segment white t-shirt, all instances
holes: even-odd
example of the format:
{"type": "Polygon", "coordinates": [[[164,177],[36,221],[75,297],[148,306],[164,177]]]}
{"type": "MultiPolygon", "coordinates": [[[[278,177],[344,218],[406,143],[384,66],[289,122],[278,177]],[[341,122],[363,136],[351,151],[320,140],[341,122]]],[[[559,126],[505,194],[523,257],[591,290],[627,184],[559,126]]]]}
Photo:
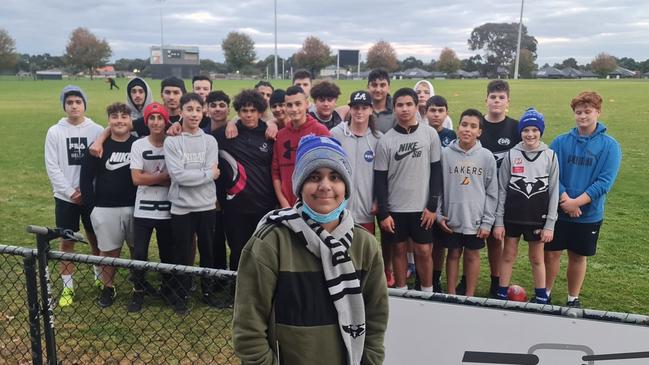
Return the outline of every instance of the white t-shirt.
{"type": "MultiPolygon", "coordinates": [[[[168,199],[169,186],[150,186],[140,185],[137,190],[134,214],[135,218],[162,219],[170,219],[172,214],[170,212],[171,204],[168,199]]],[[[146,173],[157,174],[166,172],[166,167],[164,153],[164,146],[156,147],[151,144],[148,137],[144,137],[134,142],[131,151],[131,169],[141,170],[146,173]]]]}

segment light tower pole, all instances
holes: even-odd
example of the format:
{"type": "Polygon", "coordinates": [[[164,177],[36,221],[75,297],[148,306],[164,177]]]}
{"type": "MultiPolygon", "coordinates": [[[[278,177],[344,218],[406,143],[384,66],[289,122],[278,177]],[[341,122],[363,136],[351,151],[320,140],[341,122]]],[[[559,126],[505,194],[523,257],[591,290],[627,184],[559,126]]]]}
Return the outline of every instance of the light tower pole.
{"type": "Polygon", "coordinates": [[[522,26],[524,0],[521,0],[521,9],[520,14],[519,27],[517,45],[516,55],[515,62],[514,79],[518,79],[519,69],[520,56],[521,48],[522,26]]]}
{"type": "Polygon", "coordinates": [[[278,80],[278,59],[277,38],[277,0],[274,0],[274,52],[274,78],[278,80]]]}

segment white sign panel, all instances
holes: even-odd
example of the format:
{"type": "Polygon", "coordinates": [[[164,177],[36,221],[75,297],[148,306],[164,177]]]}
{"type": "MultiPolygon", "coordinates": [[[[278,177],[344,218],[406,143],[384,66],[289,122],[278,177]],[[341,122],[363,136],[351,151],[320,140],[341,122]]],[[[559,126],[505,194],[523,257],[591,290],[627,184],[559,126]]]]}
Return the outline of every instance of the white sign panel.
{"type": "Polygon", "coordinates": [[[385,364],[437,364],[446,365],[461,364],[582,365],[632,365],[649,364],[649,326],[602,321],[484,307],[410,299],[391,296],[388,329],[385,340],[386,356],[385,364]]]}

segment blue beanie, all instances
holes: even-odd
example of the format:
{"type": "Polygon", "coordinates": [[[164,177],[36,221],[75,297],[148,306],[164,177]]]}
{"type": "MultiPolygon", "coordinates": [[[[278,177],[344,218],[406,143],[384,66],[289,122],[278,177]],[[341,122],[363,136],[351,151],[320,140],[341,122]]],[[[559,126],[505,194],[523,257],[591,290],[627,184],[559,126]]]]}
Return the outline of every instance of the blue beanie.
{"type": "Polygon", "coordinates": [[[84,105],[84,110],[87,110],[87,98],[85,94],[81,88],[77,86],[73,85],[66,85],[61,92],[60,97],[60,101],[62,105],[64,110],[65,110],[65,102],[67,97],[70,96],[77,96],[81,98],[82,98],[84,105]]]}
{"type": "Polygon", "coordinates": [[[302,137],[298,145],[296,157],[296,162],[292,178],[293,191],[295,196],[300,197],[301,189],[304,182],[311,173],[316,170],[323,167],[329,168],[337,172],[342,178],[346,186],[346,191],[345,198],[349,198],[351,191],[351,167],[347,155],[338,141],[333,138],[310,134],[302,137]]]}
{"type": "Polygon", "coordinates": [[[520,135],[524,128],[531,126],[537,127],[542,135],[543,135],[545,127],[544,116],[540,113],[533,107],[528,108],[520,119],[518,126],[518,132],[520,135]]]}

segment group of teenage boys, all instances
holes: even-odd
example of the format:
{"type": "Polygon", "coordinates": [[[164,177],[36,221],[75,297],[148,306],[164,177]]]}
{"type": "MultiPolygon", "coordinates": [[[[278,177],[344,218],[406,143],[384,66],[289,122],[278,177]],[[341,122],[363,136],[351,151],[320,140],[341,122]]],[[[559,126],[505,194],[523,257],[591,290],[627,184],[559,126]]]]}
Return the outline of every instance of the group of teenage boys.
{"type": "MultiPolygon", "coordinates": [[[[606,196],[616,177],[621,158],[620,147],[599,120],[602,98],[594,92],[583,92],[571,101],[577,128],[556,138],[549,148],[540,140],[546,126],[543,115],[531,107],[518,122],[506,115],[509,107],[509,84],[499,79],[487,84],[486,114],[470,108],[462,112],[455,131],[451,129],[447,99],[435,94],[429,81],[390,94],[390,75],[381,69],[370,72],[366,89],[351,93],[349,104],[335,107],[342,92],[332,81],[321,81],[312,86],[312,76],[306,71],[295,72],[292,86],[280,91],[264,80],[236,95],[232,103],[238,117],[228,121],[231,98],[222,91],[212,91],[212,80],[202,75],[192,79],[193,92],[187,93],[183,80],[173,77],[161,81],[161,104],[152,101],[152,91],[144,79],[134,78],[128,83],[126,103],[114,103],[107,107],[108,126],[105,130],[85,115],[88,99],[80,87],[68,86],[61,92],[61,102],[67,115],[48,130],[45,152],[46,167],[54,191],[56,225],[78,231],[81,217],[93,254],[117,258],[125,241],[134,259],[147,260],[150,237],[155,229],[161,262],[193,266],[198,247],[201,267],[237,270],[241,252],[263,216],[275,207],[286,208],[299,203],[292,186],[298,142],[306,135],[365,137],[352,134],[351,115],[360,106],[371,111],[372,139],[364,145],[341,143],[351,158],[365,190],[373,190],[369,198],[352,200],[350,210],[361,213],[353,218],[374,234],[374,214],[379,224],[387,285],[407,289],[408,263],[413,261],[420,291],[442,291],[441,279],[446,251],[447,293],[475,295],[480,268],[480,251],[486,243],[491,276],[490,295],[505,299],[520,236],[528,241],[537,303],[548,303],[563,249],[568,249],[568,306],[581,306],[578,298],[585,275],[587,257],[594,255],[606,196]],[[458,272],[462,257],[464,274],[458,272]],[[231,256],[226,258],[226,242],[231,256]]],[[[192,283],[190,277],[163,275],[159,290],[148,282],[143,271],[132,271],[133,293],[127,310],[141,311],[146,295],[160,295],[179,313],[187,312],[192,283]]],[[[107,307],[114,303],[114,268],[94,267],[97,288],[101,289],[97,305],[107,307]]],[[[63,261],[60,268],[64,287],[58,305],[67,306],[74,302],[73,264],[63,261]]],[[[201,279],[202,301],[217,308],[226,305],[217,293],[224,288],[217,280],[201,279]]],[[[74,242],[63,240],[60,249],[71,253],[74,242]]]]}

